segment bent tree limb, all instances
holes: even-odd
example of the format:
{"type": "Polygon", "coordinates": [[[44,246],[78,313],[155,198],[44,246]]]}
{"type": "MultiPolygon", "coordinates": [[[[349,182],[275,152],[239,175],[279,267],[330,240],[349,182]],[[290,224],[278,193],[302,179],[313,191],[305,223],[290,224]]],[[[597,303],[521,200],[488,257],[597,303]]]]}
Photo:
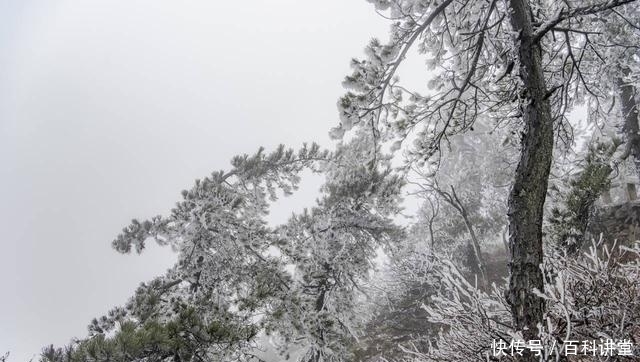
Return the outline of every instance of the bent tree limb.
{"type": "MultiPolygon", "coordinates": [[[[521,101],[522,113],[525,129],[522,140],[520,159],[515,174],[515,181],[509,197],[508,211],[511,259],[510,266],[510,280],[508,294],[515,329],[520,332],[525,340],[538,340],[538,324],[542,324],[545,305],[544,301],[533,292],[537,290],[543,291],[543,275],[540,266],[543,260],[542,235],[543,207],[545,202],[552,157],[554,140],[553,121],[548,100],[545,96],[547,91],[541,60],[542,51],[540,43],[536,41],[533,27],[532,10],[527,0],[510,0],[512,26],[520,35],[516,45],[520,64],[520,74],[527,97],[521,101]]],[[[537,357],[528,352],[521,360],[525,361],[537,361],[537,357]]]]}
{"type": "Polygon", "coordinates": [[[450,186],[451,190],[451,193],[445,191],[439,188],[437,184],[432,186],[433,190],[455,209],[459,212],[470,235],[469,247],[473,254],[476,263],[474,271],[480,278],[480,284],[483,288],[488,286],[488,281],[486,275],[486,264],[482,257],[480,244],[472,224],[469,218],[469,215],[466,208],[458,196],[453,185],[450,186]]]}

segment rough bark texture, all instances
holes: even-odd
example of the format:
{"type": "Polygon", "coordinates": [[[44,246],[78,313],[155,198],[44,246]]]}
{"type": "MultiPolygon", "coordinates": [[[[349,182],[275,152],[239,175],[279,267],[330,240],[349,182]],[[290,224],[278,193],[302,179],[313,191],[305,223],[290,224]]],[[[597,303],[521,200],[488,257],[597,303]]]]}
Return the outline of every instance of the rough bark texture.
{"type": "MultiPolygon", "coordinates": [[[[525,125],[521,148],[521,154],[509,200],[509,222],[511,258],[510,267],[510,281],[508,293],[515,328],[522,333],[525,340],[538,339],[538,324],[542,322],[545,305],[542,299],[534,295],[534,289],[543,290],[543,277],[540,265],[543,259],[542,236],[543,207],[545,201],[552,158],[553,140],[553,122],[547,97],[547,91],[541,63],[541,49],[538,43],[534,40],[530,5],[527,0],[510,0],[512,25],[520,34],[517,45],[520,64],[520,76],[524,83],[526,97],[522,104],[522,114],[525,125]]],[[[537,361],[538,357],[528,354],[520,359],[526,361],[537,361]]]]}
{"type": "Polygon", "coordinates": [[[630,83],[625,83],[624,78],[628,76],[630,72],[628,68],[623,68],[622,71],[623,77],[617,79],[618,94],[620,98],[622,114],[624,123],[623,130],[626,138],[628,154],[632,155],[636,171],[640,177],[640,151],[639,116],[639,111],[636,96],[637,91],[634,85],[630,83]]]}

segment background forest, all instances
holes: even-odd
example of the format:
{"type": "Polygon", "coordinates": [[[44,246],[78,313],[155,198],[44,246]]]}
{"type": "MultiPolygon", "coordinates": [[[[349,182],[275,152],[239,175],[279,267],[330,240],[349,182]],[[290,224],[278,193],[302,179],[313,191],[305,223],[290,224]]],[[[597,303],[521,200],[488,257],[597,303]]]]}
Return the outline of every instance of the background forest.
{"type": "Polygon", "coordinates": [[[630,341],[629,350],[617,345],[610,356],[589,355],[588,360],[637,360],[640,356],[640,203],[636,200],[640,159],[638,92],[640,69],[640,6],[633,0],[532,1],[526,0],[368,0],[390,26],[388,40],[371,39],[362,57],[351,60],[352,72],[344,78],[345,95],[337,101],[339,120],[329,131],[336,147],[326,149],[312,142],[298,148],[259,149],[234,157],[228,167],[197,180],[165,214],[132,220],[111,243],[119,253],[143,253],[149,243],[156,243],[177,253],[177,262],[163,274],[142,283],[126,303],[89,322],[88,335],[61,346],[46,346],[37,360],[50,362],[95,361],[476,361],[499,360],[537,361],[580,360],[561,356],[572,341],[605,340],[630,341]],[[267,220],[271,209],[297,190],[304,177],[322,177],[315,204],[275,226],[267,220]],[[414,89],[397,75],[400,65],[414,56],[429,69],[430,79],[423,89],[414,89]],[[520,356],[495,356],[495,340],[541,340],[540,354],[526,348],[520,356]],[[421,207],[415,213],[404,208],[408,200],[419,200],[421,207]]]}

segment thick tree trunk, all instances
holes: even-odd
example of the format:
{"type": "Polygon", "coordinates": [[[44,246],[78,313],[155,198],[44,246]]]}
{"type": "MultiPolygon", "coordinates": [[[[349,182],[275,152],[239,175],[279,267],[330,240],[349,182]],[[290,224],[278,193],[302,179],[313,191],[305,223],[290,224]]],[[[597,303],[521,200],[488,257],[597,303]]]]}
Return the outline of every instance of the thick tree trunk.
{"type": "Polygon", "coordinates": [[[632,156],[637,174],[640,176],[640,143],[639,112],[636,95],[637,91],[635,86],[630,83],[625,83],[624,78],[628,76],[630,72],[628,68],[623,68],[622,71],[623,76],[616,79],[621,105],[621,109],[624,123],[623,126],[623,130],[626,138],[628,155],[632,156]]]}
{"type": "MultiPolygon", "coordinates": [[[[543,209],[546,197],[554,141],[553,122],[547,97],[547,89],[541,65],[541,47],[533,39],[532,14],[528,0],[510,0],[512,25],[520,34],[517,45],[520,64],[520,76],[524,84],[526,96],[522,104],[522,111],[525,128],[522,141],[520,158],[509,200],[509,222],[511,258],[510,267],[510,281],[508,293],[515,328],[522,333],[524,340],[538,340],[538,324],[542,324],[545,306],[544,301],[534,294],[534,289],[543,290],[543,275],[540,266],[543,260],[542,233],[543,209]]],[[[538,357],[528,354],[521,359],[525,361],[537,361],[538,357]]]]}

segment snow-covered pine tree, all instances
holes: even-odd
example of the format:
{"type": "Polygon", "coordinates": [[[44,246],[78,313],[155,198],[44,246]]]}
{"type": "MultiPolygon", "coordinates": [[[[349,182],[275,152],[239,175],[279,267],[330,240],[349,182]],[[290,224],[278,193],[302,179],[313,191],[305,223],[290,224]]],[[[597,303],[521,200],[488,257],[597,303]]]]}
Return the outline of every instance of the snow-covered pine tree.
{"type": "Polygon", "coordinates": [[[143,323],[133,320],[120,321],[118,328],[109,334],[97,333],[91,337],[83,340],[78,340],[62,348],[48,346],[43,349],[40,360],[46,362],[69,362],[102,361],[127,362],[136,361],[196,361],[224,357],[230,360],[244,358],[243,347],[254,338],[257,331],[251,326],[233,325],[231,313],[219,313],[216,320],[209,318],[207,322],[195,309],[185,306],[171,319],[150,317],[143,323]]]}
{"type": "Polygon", "coordinates": [[[388,160],[371,143],[363,142],[366,136],[341,145],[331,154],[313,145],[296,152],[281,147],[269,155],[260,150],[254,155],[233,158],[231,171],[214,173],[183,193],[183,198],[167,217],[155,217],[144,222],[134,221],[112,243],[116,250],[126,253],[134,249],[141,253],[149,237],[178,251],[178,262],[166,274],[140,286],[128,303],[93,321],[89,327],[91,336],[61,349],[47,348],[42,355],[45,361],[73,361],[98,355],[116,360],[169,360],[173,361],[224,360],[256,360],[256,336],[268,334],[280,342],[281,352],[286,356],[290,347],[304,348],[303,361],[347,361],[350,353],[347,347],[360,335],[357,302],[363,295],[361,287],[375,266],[374,260],[381,249],[392,247],[405,234],[390,218],[399,211],[400,191],[404,183],[401,177],[392,173],[388,160]],[[326,174],[326,180],[316,206],[292,217],[286,224],[273,228],[263,220],[279,192],[292,193],[299,181],[299,172],[307,168],[326,174]]]}
{"type": "Polygon", "coordinates": [[[465,244],[464,251],[458,260],[465,260],[459,267],[469,270],[478,277],[480,282],[488,286],[489,279],[483,255],[486,244],[501,244],[506,225],[506,208],[507,204],[506,191],[510,187],[513,177],[512,161],[517,151],[514,144],[509,141],[510,131],[505,129],[495,129],[482,118],[476,121],[473,138],[462,135],[454,135],[450,137],[447,147],[440,151],[441,156],[436,170],[415,170],[419,176],[414,183],[419,187],[418,195],[426,199],[421,212],[434,216],[433,206],[438,205],[436,217],[418,217],[415,226],[430,229],[428,238],[437,240],[438,252],[442,253],[446,249],[459,248],[465,244]]]}
{"type": "MultiPolygon", "coordinates": [[[[408,163],[426,161],[438,155],[452,134],[471,131],[476,120],[482,115],[492,116],[498,123],[513,120],[522,128],[521,151],[509,201],[509,236],[511,257],[509,299],[516,328],[526,339],[535,339],[544,314],[544,302],[534,291],[543,289],[543,277],[539,266],[543,262],[542,239],[542,224],[556,125],[562,124],[562,117],[573,104],[567,101],[567,95],[585,85],[582,75],[573,76],[582,66],[575,56],[570,42],[556,40],[555,32],[573,22],[581,22],[625,6],[634,0],[593,1],[577,4],[562,2],[550,7],[542,2],[525,0],[497,1],[425,1],[409,0],[399,1],[371,0],[379,10],[390,10],[388,16],[393,21],[389,44],[383,44],[374,38],[366,49],[368,59],[352,61],[354,73],[347,77],[344,84],[350,90],[338,103],[342,123],[331,132],[337,138],[354,126],[370,129],[379,142],[395,140],[393,148],[398,148],[398,143],[413,138],[413,147],[408,150],[408,163]],[[430,83],[432,91],[424,96],[405,88],[399,83],[396,72],[412,46],[429,56],[428,63],[438,69],[430,83]],[[560,74],[569,73],[558,85],[552,82],[550,70],[558,69],[552,61],[558,56],[565,62],[560,74]]],[[[534,359],[529,353],[525,360],[534,359]]]]}
{"type": "Polygon", "coordinates": [[[286,263],[293,267],[293,279],[291,293],[296,296],[293,305],[287,305],[281,317],[269,328],[289,343],[294,342],[303,346],[305,351],[299,361],[311,362],[352,360],[350,347],[361,334],[362,316],[358,314],[358,300],[364,296],[363,288],[375,266],[375,260],[380,250],[392,248],[404,237],[403,230],[394,224],[391,218],[399,211],[400,192],[404,182],[401,177],[392,173],[388,159],[380,155],[372,156],[378,152],[368,140],[368,134],[354,141],[338,145],[331,161],[327,162],[324,169],[326,180],[316,206],[292,217],[288,222],[277,229],[282,242],[278,246],[286,263]]]}
{"type": "Polygon", "coordinates": [[[506,222],[507,191],[513,176],[512,161],[517,150],[509,141],[510,129],[493,129],[481,118],[476,121],[474,138],[461,135],[451,136],[449,145],[443,149],[436,173],[428,174],[428,169],[423,172],[416,172],[419,177],[412,182],[418,189],[412,193],[424,200],[422,208],[413,218],[405,240],[389,257],[388,266],[377,273],[376,298],[371,304],[372,316],[367,322],[364,338],[355,346],[357,355],[362,360],[401,360],[409,357],[404,349],[409,348],[415,351],[427,351],[438,336],[440,323],[430,322],[424,306],[434,307],[443,296],[438,294],[446,282],[435,268],[446,260],[450,262],[467,284],[476,284],[485,293],[491,292],[491,283],[502,285],[507,269],[507,248],[504,243],[506,222]],[[477,236],[487,272],[487,282],[483,285],[476,267],[476,260],[470,247],[471,236],[465,221],[459,210],[449,204],[434,188],[440,186],[453,199],[449,186],[454,186],[455,191],[467,214],[467,220],[477,236]]]}
{"type": "MultiPolygon", "coordinates": [[[[262,329],[264,321],[256,315],[274,313],[282,303],[290,298],[291,278],[280,258],[269,253],[269,248],[280,243],[278,235],[265,221],[270,202],[275,201],[279,191],[288,194],[295,190],[299,181],[299,173],[305,169],[316,169],[331,156],[313,143],[297,151],[281,146],[268,155],[262,148],[255,154],[234,157],[231,171],[213,172],[210,177],[195,181],[193,188],[182,192],[182,199],[167,217],[158,216],[142,222],[133,220],[113,242],[113,247],[120,252],[143,251],[148,240],[152,239],[161,245],[168,245],[178,252],[178,262],[163,275],[148,283],[143,283],[126,305],[114,309],[104,316],[93,320],[89,327],[91,339],[116,331],[125,323],[134,323],[143,330],[147,323],[172,323],[184,313],[195,313],[202,326],[215,325],[224,332],[225,338],[197,338],[197,351],[190,352],[191,358],[223,359],[232,357],[250,359],[257,332],[262,329]]],[[[181,324],[186,329],[175,332],[181,335],[194,333],[191,328],[200,327],[181,324]]],[[[159,356],[151,354],[151,360],[158,360],[159,356]]]]}

